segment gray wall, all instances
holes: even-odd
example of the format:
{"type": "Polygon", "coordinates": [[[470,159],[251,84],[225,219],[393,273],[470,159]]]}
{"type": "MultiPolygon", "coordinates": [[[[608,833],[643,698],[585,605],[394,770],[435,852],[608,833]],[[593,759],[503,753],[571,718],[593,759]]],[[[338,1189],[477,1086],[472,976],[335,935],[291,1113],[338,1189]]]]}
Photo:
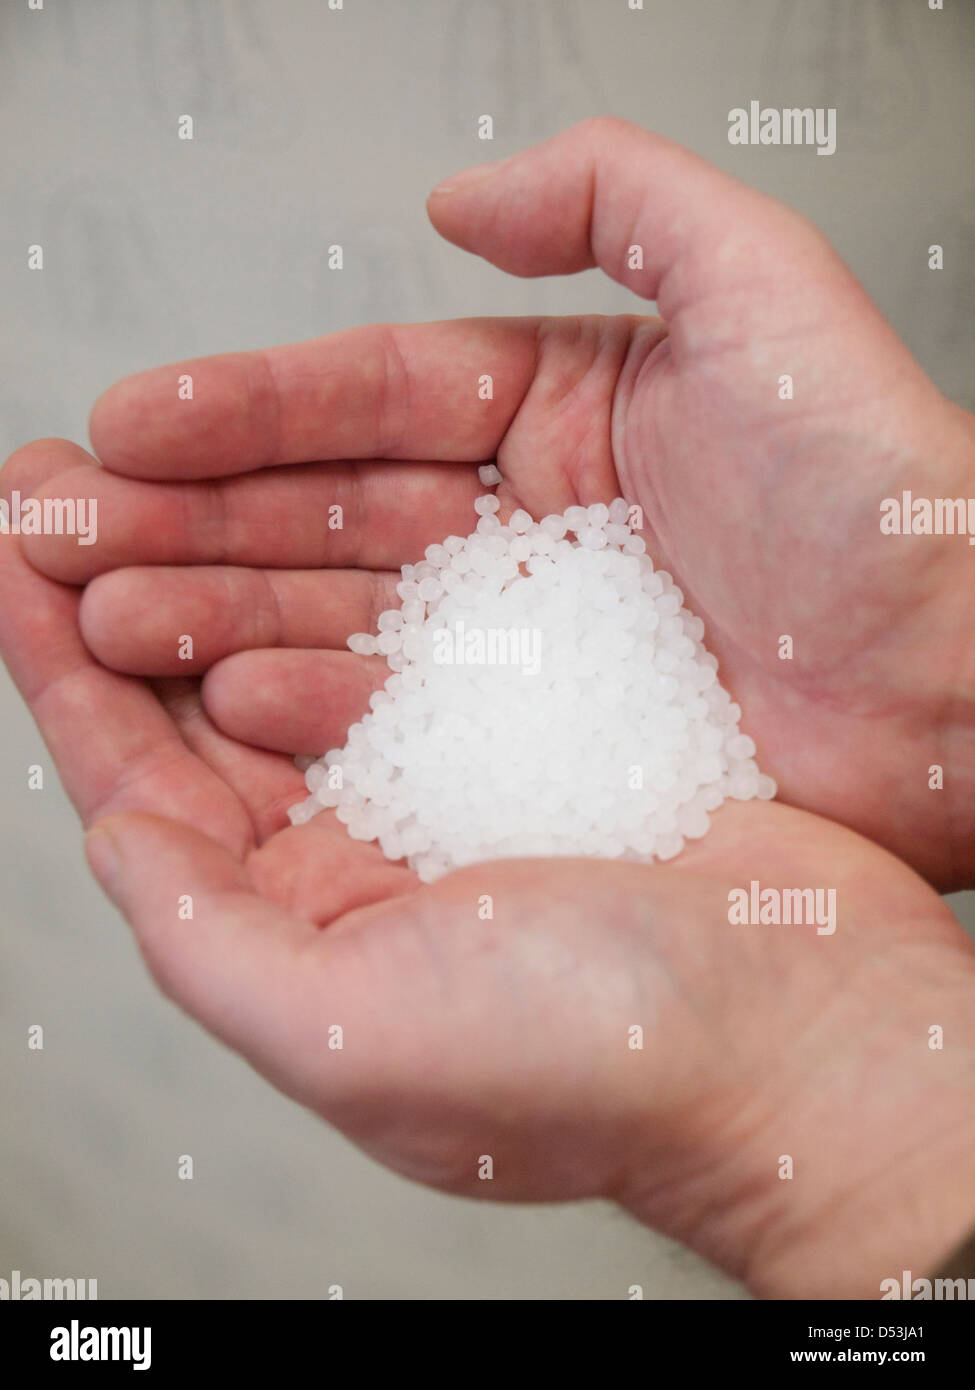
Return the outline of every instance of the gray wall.
{"type": "MultiPolygon", "coordinates": [[[[425,192],[449,171],[529,145],[590,114],[613,112],[660,131],[806,212],[826,231],[943,391],[974,407],[975,6],[956,0],[935,14],[920,0],[647,0],[641,13],[622,0],[346,0],[342,12],[315,0],[54,0],[32,13],[26,0],[3,0],[0,10],[0,115],[5,133],[0,182],[0,455],[41,434],[85,442],[90,402],[117,376],[184,356],[288,341],[375,319],[412,320],[499,312],[640,311],[639,302],[594,272],[567,280],[516,281],[440,242],[424,217],[425,192]],[[828,159],[805,149],[735,149],[727,144],[727,112],[757,96],[764,104],[838,107],[838,150],[828,159]],[[347,248],[343,273],[328,272],[324,248],[335,240],[347,248]],[[944,243],[946,270],[927,272],[925,247],[944,243]],[[494,145],[475,139],[475,119],[494,116],[494,145]],[[26,247],[44,245],[44,272],[26,270],[26,247]],[[180,114],[194,115],[195,140],[175,138],[180,114]]],[[[262,1082],[153,992],[123,925],[86,876],[74,815],[52,777],[43,793],[26,791],[26,765],[50,762],[7,677],[0,671],[0,823],[4,875],[0,975],[0,1272],[97,1277],[102,1297],[320,1297],[337,1282],[349,1297],[623,1297],[634,1282],[650,1297],[742,1297],[741,1289],[609,1207],[505,1208],[440,1197],[389,1175],[262,1082]],[[177,1182],[175,1155],[194,1154],[196,1180],[177,1182]],[[27,1052],[26,1028],[45,1024],[45,1051],[27,1052]]],[[[970,895],[954,902],[973,921],[970,895]]]]}

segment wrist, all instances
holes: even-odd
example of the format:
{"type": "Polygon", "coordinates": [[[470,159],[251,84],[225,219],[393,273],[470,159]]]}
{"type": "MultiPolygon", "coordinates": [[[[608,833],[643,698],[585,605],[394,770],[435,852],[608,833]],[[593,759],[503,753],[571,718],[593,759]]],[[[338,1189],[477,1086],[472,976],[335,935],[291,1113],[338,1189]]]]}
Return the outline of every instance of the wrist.
{"type": "Polygon", "coordinates": [[[879,1133],[860,1128],[846,1152],[847,1163],[859,1173],[845,1189],[842,1174],[836,1174],[794,1227],[787,1220],[777,1239],[748,1272],[746,1282],[757,1295],[770,1298],[879,1299],[888,1296],[903,1298],[916,1279],[931,1277],[970,1236],[975,1225],[975,1103],[943,1089],[925,1100],[929,1115],[940,1112],[932,1123],[906,1111],[898,1118],[877,1116],[879,1133]]]}
{"type": "Polygon", "coordinates": [[[883,1280],[926,1277],[975,1229],[975,953],[959,950],[956,942],[901,944],[883,958],[866,991],[849,989],[850,1002],[814,1027],[799,1029],[787,1067],[777,1076],[772,1046],[755,1085],[694,1118],[659,1165],[644,1163],[645,1177],[620,1200],[634,1215],[691,1246],[741,1280],[760,1298],[881,1299],[883,1280]],[[932,1027],[943,1029],[943,1046],[933,1047],[932,1027]],[[874,1000],[871,1016],[864,1018],[863,1000],[874,1000]]]}

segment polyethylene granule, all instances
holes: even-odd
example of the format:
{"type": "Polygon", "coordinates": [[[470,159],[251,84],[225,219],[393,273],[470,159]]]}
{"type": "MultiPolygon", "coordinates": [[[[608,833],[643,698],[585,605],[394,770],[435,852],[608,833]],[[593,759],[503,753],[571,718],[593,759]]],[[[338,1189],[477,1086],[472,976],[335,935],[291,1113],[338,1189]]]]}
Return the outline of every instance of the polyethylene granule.
{"type": "Polygon", "coordinates": [[[296,824],[331,806],[355,839],[377,840],[388,859],[406,860],[425,882],[466,864],[514,855],[584,855],[645,861],[670,858],[709,829],[710,816],[727,799],[772,798],[777,788],[754,762],[755,744],[738,730],[741,710],[717,681],[717,660],[703,647],[704,623],[683,606],[683,594],[666,571],[655,571],[642,539],[630,529],[626,501],[571,508],[538,522],[519,510],[502,526],[496,497],[487,494],[474,504],[480,519],[473,535],[428,547],[423,563],[404,566],[397,590],[402,606],[379,615],[376,634],[355,634],[347,640],[353,653],[383,653],[393,674],[370,699],[371,711],[348,730],[347,744],[304,766],[310,797],[288,813],[296,824]]]}

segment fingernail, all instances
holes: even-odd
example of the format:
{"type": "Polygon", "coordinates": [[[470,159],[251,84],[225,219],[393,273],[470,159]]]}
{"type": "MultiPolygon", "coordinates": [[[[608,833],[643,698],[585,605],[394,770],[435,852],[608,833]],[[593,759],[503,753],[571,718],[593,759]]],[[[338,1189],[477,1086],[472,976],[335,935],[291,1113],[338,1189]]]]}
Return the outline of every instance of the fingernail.
{"type": "Polygon", "coordinates": [[[121,863],[119,847],[109,831],[97,825],[87,833],[84,839],[84,848],[88,862],[97,880],[105,892],[111,896],[121,863]]]}
{"type": "Polygon", "coordinates": [[[480,164],[461,171],[449,177],[434,188],[431,194],[440,194],[451,193],[460,189],[465,188],[497,170],[507,160],[499,159],[480,164]]]}

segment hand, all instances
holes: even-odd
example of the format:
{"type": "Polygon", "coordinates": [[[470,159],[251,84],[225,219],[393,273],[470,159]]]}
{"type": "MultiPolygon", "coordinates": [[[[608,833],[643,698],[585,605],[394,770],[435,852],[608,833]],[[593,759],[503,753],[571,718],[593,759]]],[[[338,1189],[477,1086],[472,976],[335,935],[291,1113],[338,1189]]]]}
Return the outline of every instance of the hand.
{"type": "MultiPolygon", "coordinates": [[[[79,638],[75,592],[34,572],[11,537],[0,540],[0,645],[91,834],[88,855],[100,882],[129,919],[160,988],[288,1094],[311,1107],[396,1171],[456,1193],[525,1201],[610,1196],[641,1219],[686,1242],[766,1296],[877,1297],[882,1277],[927,1269],[969,1229],[975,1188],[975,1030],[971,1024],[975,952],[937,896],[905,866],[845,829],[773,803],[730,803],[672,865],[651,867],[584,860],[503,861],[474,866],[421,890],[412,874],[346,834],[329,812],[300,827],[279,828],[303,781],[288,758],[234,742],[211,724],[190,682],[142,683],[99,667],[79,638]],[[837,929],[729,924],[729,892],[756,879],[765,887],[835,887],[837,929]],[[930,1025],[945,1029],[945,1051],[927,1048],[930,1025]],[[783,1154],[792,1156],[795,1178],[778,1177],[783,1154]],[[492,920],[477,915],[484,893],[494,899],[492,920]],[[633,1025],[643,1029],[642,1049],[629,1047],[633,1025]],[[493,1158],[493,1177],[482,1180],[483,1154],[493,1158]]],[[[67,446],[39,443],[18,452],[4,469],[4,491],[37,492],[67,446]]],[[[284,739],[289,712],[282,707],[265,740],[284,739]]]]}
{"type": "MultiPolygon", "coordinates": [[[[850,825],[899,854],[943,890],[972,884],[975,873],[975,656],[971,642],[970,552],[962,537],[882,536],[879,505],[887,495],[966,496],[975,492],[974,421],[936,391],[822,236],[795,212],[723,175],[690,153],[617,119],[597,119],[430,196],[429,214],[440,233],[516,275],[566,274],[595,265],[660,306],[665,318],[613,317],[478,320],[360,328],[295,346],[217,357],[149,371],[114,386],[93,410],[92,439],[105,467],[134,478],[208,479],[207,484],[153,486],[84,469],[47,485],[98,497],[103,539],[86,549],[69,537],[29,537],[26,553],[48,575],[75,583],[130,564],[165,568],[110,574],[89,589],[82,617],[91,650],[116,670],[167,675],[202,671],[240,648],[334,648],[392,598],[393,569],[451,531],[470,530],[475,461],[499,460],[502,507],[540,514],[619,493],[644,507],[650,553],[671,571],[706,624],[706,637],[784,800],[850,825]],[[195,635],[197,663],[177,659],[177,637],[195,635]],[[329,503],[345,507],[345,532],[326,530],[329,503]],[[795,400],[778,399],[780,374],[793,377],[795,400]],[[193,401],[177,399],[181,375],[193,376],[193,401]],[[928,787],[931,765],[944,767],[944,791],[928,787]],[[481,375],[493,376],[493,400],[477,398],[481,375]],[[630,246],[642,246],[643,270],[628,269],[630,246]],[[793,659],[779,658],[783,635],[793,639],[793,659]]],[[[330,651],[240,655],[210,673],[204,699],[219,725],[250,742],[266,743],[268,718],[300,683],[310,704],[329,703],[336,739],[359,712],[380,668],[330,651]]],[[[296,710],[277,748],[310,734],[306,712],[296,710]]]]}
{"type": "MultiPolygon", "coordinates": [[[[390,598],[394,567],[451,530],[469,529],[474,469],[438,460],[500,459],[505,504],[542,512],[617,492],[610,447],[627,372],[666,341],[660,323],[631,319],[497,321],[357,330],[318,343],[161,369],[113,389],[93,416],[94,442],[110,467],[166,477],[216,477],[291,460],[337,460],[207,484],[154,483],[102,475],[76,446],[43,441],[13,456],[4,482],[29,493],[98,496],[101,539],[89,552],[62,537],[24,538],[23,550],[51,576],[75,582],[103,573],[85,594],[82,616],[87,641],[115,669],[174,677],[178,633],[194,633],[206,713],[191,682],[157,682],[162,705],[141,684],[97,667],[76,636],[77,597],[27,568],[16,545],[4,545],[0,640],[87,823],[100,819],[119,858],[113,870],[101,831],[90,846],[95,871],[129,915],[162,988],[271,1078],[399,1170],[454,1190],[485,1194],[476,1158],[494,1154],[493,1197],[610,1195],[767,1292],[871,1292],[909,1246],[914,1267],[923,1268],[970,1224],[969,946],[935,896],[901,866],[845,831],[779,806],[725,806],[708,837],[667,868],[543,860],[479,866],[419,892],[413,876],[320,817],[304,828],[280,829],[302,779],[273,749],[319,749],[339,739],[378,678],[377,667],[333,648],[390,598]],[[833,884],[850,909],[850,938],[763,927],[730,928],[726,892],[753,877],[786,886],[833,884]],[[960,1044],[934,1084],[925,1037],[929,1018],[953,1031],[960,1044]],[[800,1153],[816,1174],[800,1190],[775,1176],[781,1152],[800,1153]],[[617,1027],[645,1026],[644,1051],[616,1056],[617,1027]],[[357,1036],[356,1053],[327,1049],[330,1021],[357,1036]],[[196,380],[191,416],[176,398],[176,375],[189,369],[196,380]],[[476,377],[493,368],[494,402],[473,404],[476,377]],[[324,521],[330,502],[346,507],[346,530],[328,534],[324,521]],[[925,1181],[932,1152],[947,1165],[947,1183],[925,1181]],[[475,917],[482,892],[495,896],[495,923],[475,917]],[[143,561],[197,568],[106,571],[143,561]],[[177,918],[176,899],[194,897],[194,922],[177,918]],[[131,810],[161,813],[168,821],[116,815],[131,810]],[[862,1256],[848,1258],[854,1229],[862,1256]]],[[[729,647],[708,633],[724,678],[752,714],[729,647]]],[[[654,555],[662,531],[646,496],[624,478],[627,493],[647,506],[654,555]]],[[[664,552],[699,612],[697,592],[664,552]]]]}

